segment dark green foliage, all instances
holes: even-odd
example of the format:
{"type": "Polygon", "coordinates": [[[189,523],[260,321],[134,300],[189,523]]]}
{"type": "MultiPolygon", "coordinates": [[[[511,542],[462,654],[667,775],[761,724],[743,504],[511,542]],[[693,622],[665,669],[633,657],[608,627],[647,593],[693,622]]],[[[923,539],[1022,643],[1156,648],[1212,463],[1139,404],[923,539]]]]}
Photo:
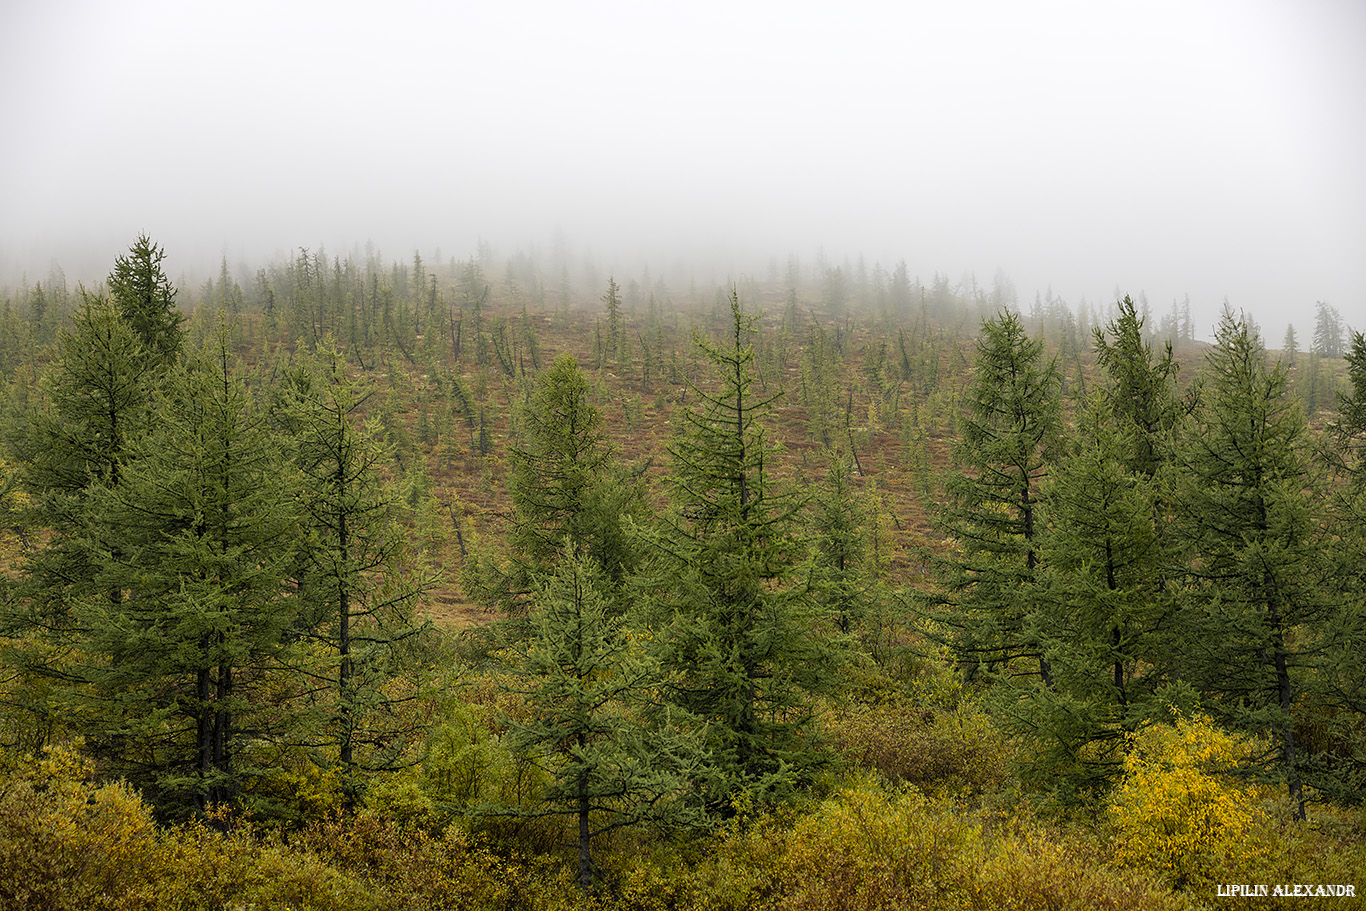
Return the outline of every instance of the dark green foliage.
{"type": "Polygon", "coordinates": [[[1357,484],[1366,489],[1366,336],[1361,332],[1353,332],[1351,338],[1351,344],[1345,355],[1347,366],[1348,389],[1337,394],[1339,417],[1334,425],[1335,437],[1342,460],[1341,465],[1349,471],[1357,484]]]}
{"type": "MultiPolygon", "coordinates": [[[[56,359],[42,377],[40,404],[22,418],[11,442],[32,507],[24,519],[29,528],[46,531],[45,545],[28,559],[15,599],[5,606],[5,627],[50,637],[61,648],[70,629],[72,602],[96,596],[95,577],[107,553],[120,553],[121,541],[109,540],[90,499],[92,489],[116,489],[122,482],[131,447],[150,430],[149,404],[158,374],[144,346],[110,301],[87,294],[73,318],[73,329],[59,334],[56,359]]],[[[106,591],[104,597],[118,601],[118,591],[106,591]]],[[[23,661],[47,662],[33,653],[23,661]]]]}
{"type": "Polygon", "coordinates": [[[1315,682],[1324,691],[1310,733],[1320,749],[1332,750],[1332,759],[1323,763],[1333,772],[1333,798],[1358,804],[1366,793],[1366,677],[1361,673],[1360,656],[1366,652],[1366,603],[1361,595],[1366,588],[1366,457],[1366,336],[1354,331],[1346,355],[1348,389],[1337,394],[1339,418],[1329,426],[1330,445],[1326,450],[1330,466],[1344,482],[1333,486],[1329,535],[1325,536],[1325,590],[1333,609],[1318,633],[1326,644],[1315,682]]]}
{"type": "MultiPolygon", "coordinates": [[[[164,378],[167,362],[147,347],[123,312],[125,304],[134,310],[139,287],[173,295],[159,269],[160,251],[154,251],[143,237],[130,258],[121,258],[110,281],[124,296],[109,299],[83,292],[71,329],[59,332],[55,360],[43,374],[37,406],[19,418],[9,441],[30,499],[22,521],[42,545],[27,558],[13,598],[4,600],[3,631],[21,637],[9,661],[27,674],[67,681],[80,679],[69,665],[73,638],[82,632],[81,604],[102,602],[116,604],[124,598],[121,589],[98,578],[108,559],[126,557],[126,542],[104,522],[98,494],[120,488],[135,448],[156,424],[149,401],[164,378]]],[[[57,720],[50,705],[26,705],[50,727],[57,720]]],[[[163,340],[171,351],[178,347],[179,331],[174,322],[163,340]]]]}
{"type": "Polygon", "coordinates": [[[836,431],[836,410],[838,357],[823,327],[817,324],[810,331],[801,364],[801,389],[802,403],[805,407],[808,432],[813,440],[817,440],[825,447],[830,447],[836,431]]]}
{"type": "Polygon", "coordinates": [[[1155,511],[1156,482],[1127,466],[1135,450],[1134,430],[1114,421],[1108,398],[1094,400],[1082,415],[1072,451],[1058,464],[1043,491],[1048,520],[1040,545],[1042,590],[1038,624],[1051,672],[1051,686],[1030,686],[1021,693],[1022,705],[1010,715],[1021,719],[1024,737],[1035,744],[1029,763],[1033,778],[1069,796],[1108,784],[1119,775],[1126,736],[1148,721],[1164,717],[1173,696],[1165,691],[1163,643],[1171,612],[1160,583],[1166,568],[1155,511]]]}
{"type": "Polygon", "coordinates": [[[614,362],[619,366],[623,356],[623,349],[625,345],[625,326],[621,311],[621,301],[619,287],[613,278],[609,277],[608,289],[602,299],[605,305],[608,318],[608,336],[606,341],[607,347],[610,351],[614,362]]]}
{"type": "Polygon", "coordinates": [[[852,466],[847,458],[833,457],[825,481],[815,495],[811,520],[819,593],[841,634],[848,634],[860,627],[871,601],[875,578],[866,565],[866,550],[863,539],[869,518],[851,483],[852,466]]]}
{"type": "Polygon", "coordinates": [[[1187,410],[1175,393],[1176,366],[1170,345],[1155,359],[1133,300],[1125,296],[1116,319],[1094,335],[1098,363],[1105,375],[1099,389],[1079,414],[1072,446],[1054,467],[1043,491],[1047,517],[1040,544],[1042,600],[1037,620],[1051,674],[1050,685],[1027,687],[1017,695],[1021,707],[1012,710],[1025,737],[1036,745],[1029,766],[1033,777],[1070,797],[1109,784],[1119,772],[1126,736],[1148,721],[1163,716],[1177,694],[1167,690],[1164,632],[1171,624],[1170,594],[1164,589],[1171,570],[1161,483],[1171,459],[1172,433],[1187,410]]]}
{"type": "Polygon", "coordinates": [[[9,378],[20,365],[28,362],[30,355],[29,342],[32,337],[31,326],[21,319],[10,298],[6,295],[0,305],[0,378],[9,378]]]}
{"type": "Polygon", "coordinates": [[[513,613],[519,613],[538,582],[550,573],[567,541],[597,567],[614,593],[637,560],[626,534],[626,519],[641,512],[640,496],[618,472],[600,411],[590,402],[587,379],[571,355],[558,358],[539,379],[528,403],[521,411],[519,444],[509,449],[509,487],[516,514],[507,536],[510,564],[504,573],[485,563],[483,577],[472,580],[485,598],[496,601],[513,613]]]}
{"type": "Polygon", "coordinates": [[[674,800],[683,790],[699,759],[695,739],[671,729],[667,714],[648,711],[665,674],[644,648],[647,640],[633,631],[603,593],[606,583],[596,562],[577,553],[569,540],[553,574],[541,582],[530,616],[525,644],[514,646],[514,691],[527,697],[529,716],[511,720],[512,743],[547,774],[549,782],[540,807],[529,813],[573,816],[577,821],[579,886],[585,891],[592,889],[595,873],[591,850],[592,839],[606,832],[650,819],[683,821],[674,800]],[[647,725],[650,716],[660,720],[659,725],[647,725]]]}
{"type": "Polygon", "coordinates": [[[360,428],[360,409],[373,394],[372,386],[348,378],[343,357],[327,339],[315,359],[306,360],[290,374],[279,397],[277,418],[293,444],[293,460],[302,475],[305,540],[297,569],[300,605],[307,638],[322,645],[326,659],[302,670],[311,677],[332,681],[326,690],[309,689],[325,718],[322,737],[340,768],[346,800],[352,803],[359,788],[358,770],[393,766],[413,733],[395,709],[415,696],[413,683],[400,679],[417,661],[415,649],[426,626],[414,618],[415,603],[434,581],[419,574],[396,517],[397,503],[380,478],[389,454],[375,442],[378,427],[360,428]]]}
{"type": "Polygon", "coordinates": [[[85,293],[80,309],[73,316],[73,327],[59,336],[56,360],[44,378],[43,393],[48,405],[34,414],[22,438],[16,440],[19,458],[28,465],[29,485],[36,493],[70,494],[96,482],[117,486],[127,444],[144,430],[145,408],[153,380],[153,360],[133,329],[111,301],[85,293]]]}
{"type": "Polygon", "coordinates": [[[45,324],[48,310],[47,297],[42,288],[41,283],[35,283],[28,299],[30,328],[36,336],[45,324]]]}
{"type": "Polygon", "coordinates": [[[1189,583],[1182,617],[1171,645],[1179,649],[1184,677],[1196,685],[1221,721],[1235,728],[1270,735],[1276,744],[1276,768],[1285,778],[1301,819],[1308,762],[1296,738],[1296,724],[1306,707],[1305,695],[1319,643],[1316,628],[1326,610],[1320,585],[1325,549],[1323,495],[1307,456],[1304,418],[1287,395],[1284,365],[1269,368],[1260,339],[1247,320],[1225,313],[1216,332],[1216,345],[1207,356],[1206,397],[1183,442],[1172,500],[1189,583]]]}
{"type": "Polygon", "coordinates": [[[790,794],[823,760],[812,739],[812,711],[808,694],[838,687],[835,651],[819,637],[818,623],[826,614],[794,572],[804,550],[794,527],[799,503],[771,474],[775,453],[762,424],[772,401],[753,395],[753,349],[747,342],[755,318],[743,314],[736,294],[731,295],[732,329],[721,346],[698,339],[697,345],[718,374],[720,390],[713,393],[694,386],[689,391],[701,401],[701,410],[682,412],[681,431],[669,449],[675,465],[671,479],[674,514],[655,541],[654,592],[659,615],[657,635],[663,661],[673,674],[667,688],[670,698],[703,723],[712,766],[699,784],[700,796],[711,810],[728,813],[745,800],[769,800],[790,794]]]}
{"type": "MultiPolygon", "coordinates": [[[[34,749],[80,734],[101,778],[127,777],[172,818],[223,800],[231,835],[192,826],[149,833],[147,888],[106,900],[98,879],[124,865],[56,851],[15,839],[16,870],[63,869],[92,888],[65,892],[69,904],[310,906],[876,906],[897,895],[990,906],[1033,869],[1032,901],[1047,905],[1065,870],[1110,854],[1104,825],[1068,833],[1004,817],[1020,785],[1089,803],[1113,780],[1126,735],[1196,701],[1264,750],[1260,772],[1300,780],[1309,800],[1359,802],[1366,777],[1363,467],[1364,343],[1348,339],[1346,396],[1335,360],[1301,352],[1296,389],[1333,425],[1293,447],[1303,469],[1269,497],[1266,536],[1240,503],[1255,467],[1218,474],[1210,442],[1225,432],[1212,405],[1183,433],[1191,402],[1176,394],[1176,366],[1127,297],[1110,323],[1040,297],[1037,344],[1008,313],[988,323],[972,376],[961,321],[1015,299],[999,276],[992,292],[846,264],[742,285],[786,310],[765,339],[731,296],[700,279],[671,297],[662,281],[602,283],[566,251],[543,274],[563,276],[560,315],[545,312],[545,277],[528,256],[490,288],[488,249],[467,262],[329,258],[318,248],[261,271],[243,297],[224,261],[204,283],[181,350],[211,339],[260,370],[260,378],[151,348],[114,301],[87,296],[57,345],[71,300],[56,277],[0,300],[0,411],[11,449],[0,467],[0,771],[21,761],[6,745],[34,749]],[[503,603],[513,622],[485,625],[448,580],[434,579],[435,632],[413,618],[446,522],[453,523],[471,597],[503,603]],[[967,839],[962,855],[914,888],[876,851],[923,848],[926,836],[967,839]],[[931,589],[928,631],[986,686],[968,685],[891,608],[894,582],[931,589]],[[717,841],[655,838],[676,812],[738,816],[717,841]],[[632,458],[648,458],[681,394],[670,466],[618,470],[614,438],[632,458]],[[680,350],[680,330],[703,313],[729,319],[726,341],[680,350]],[[599,895],[576,895],[573,864],[551,847],[575,836],[599,895]],[[948,439],[963,429],[950,497],[933,498],[948,439]],[[1336,478],[1325,488],[1307,455],[1334,433],[1336,478]],[[240,330],[216,336],[211,311],[242,307],[240,330]],[[801,457],[791,480],[769,443],[781,434],[801,457]],[[917,786],[931,804],[862,779],[875,773],[917,786]],[[605,372],[587,380],[566,355],[594,350],[605,372]],[[670,522],[656,524],[644,502],[673,493],[670,522]],[[894,541],[940,556],[938,579],[894,541]],[[909,465],[890,456],[888,427],[905,437],[909,465]],[[997,851],[1004,829],[1027,834],[1010,856],[997,851]],[[830,785],[850,787],[822,809],[809,802],[830,785]],[[840,454],[823,484],[808,468],[840,454]],[[280,835],[251,834],[238,809],[280,835]],[[1099,323],[1095,361],[1080,349],[1099,323]],[[1280,639],[1263,592],[1275,590],[1280,639]],[[513,821],[471,818],[496,806],[513,821]],[[1054,344],[1067,381],[1047,361],[1054,344]]],[[[76,844],[123,853],[98,805],[73,791],[69,818],[102,823],[76,844]]],[[[21,825],[56,790],[39,775],[32,790],[0,788],[21,825]]],[[[158,274],[161,251],[148,243],[120,260],[125,273],[158,274]]],[[[1220,394],[1229,427],[1253,424],[1236,391],[1220,394]]],[[[1240,437],[1232,450],[1264,455],[1280,448],[1273,435],[1240,437]]],[[[1189,309],[1175,306],[1160,332],[1188,339],[1189,309]]]]}
{"type": "Polygon", "coordinates": [[[167,390],[157,398],[151,432],[134,444],[119,485],[93,488],[91,523],[109,547],[98,564],[96,588],[116,595],[88,597],[77,603],[81,663],[76,674],[90,684],[77,690],[91,711],[87,736],[104,763],[142,785],[164,811],[175,814],[231,799],[241,786],[247,741],[260,735],[255,709],[266,703],[296,616],[286,597],[285,581],[299,530],[292,476],[239,376],[220,330],[217,344],[172,373],[167,390]]]}
{"type": "Polygon", "coordinates": [[[1171,434],[1189,409],[1178,401],[1175,384],[1178,367],[1174,360],[1171,342],[1167,342],[1161,356],[1155,359],[1144,333],[1144,321],[1127,295],[1119,304],[1119,317],[1107,327],[1110,338],[1099,327],[1094,330],[1094,342],[1098,363],[1106,377],[1101,393],[1105,408],[1123,434],[1131,449],[1122,459],[1128,471],[1153,479],[1168,454],[1171,434]]]}
{"type": "Polygon", "coordinates": [[[182,348],[181,322],[185,319],[176,308],[175,300],[177,293],[162,269],[164,250],[155,244],[144,234],[139,236],[126,255],[119,256],[108,278],[109,294],[119,313],[130,325],[150,354],[163,366],[172,364],[182,348]]]}
{"type": "Polygon", "coordinates": [[[454,330],[456,334],[454,350],[457,361],[463,349],[472,349],[477,366],[487,366],[489,362],[484,308],[488,301],[491,289],[485,280],[482,269],[476,259],[471,258],[464,264],[461,281],[460,323],[454,330]],[[469,320],[469,326],[463,325],[467,316],[469,320]]]}
{"type": "Polygon", "coordinates": [[[977,348],[974,379],[965,392],[965,408],[953,457],[960,471],[948,480],[948,500],[940,526],[957,541],[957,553],[938,561],[944,601],[936,615],[949,631],[949,642],[960,664],[969,670],[985,667],[1010,675],[1036,673],[1048,684],[1049,668],[1034,613],[1038,608],[1036,584],[1042,523],[1039,511],[1040,486],[1054,457],[1061,428],[1060,380],[1055,361],[1045,361],[1042,342],[1028,337],[1018,314],[1005,310],[998,317],[984,321],[977,348]]]}
{"type": "MultiPolygon", "coordinates": [[[[26,341],[30,340],[36,345],[44,344],[51,340],[54,330],[68,314],[69,309],[67,292],[61,270],[56,270],[57,282],[49,280],[47,288],[37,281],[27,297],[28,313],[26,341]]],[[[12,345],[19,342],[18,326],[13,326],[13,337],[4,340],[12,345]]],[[[19,315],[9,311],[9,302],[7,297],[5,310],[16,321],[19,315]]],[[[19,351],[12,349],[5,354],[14,355],[19,351]]]]}

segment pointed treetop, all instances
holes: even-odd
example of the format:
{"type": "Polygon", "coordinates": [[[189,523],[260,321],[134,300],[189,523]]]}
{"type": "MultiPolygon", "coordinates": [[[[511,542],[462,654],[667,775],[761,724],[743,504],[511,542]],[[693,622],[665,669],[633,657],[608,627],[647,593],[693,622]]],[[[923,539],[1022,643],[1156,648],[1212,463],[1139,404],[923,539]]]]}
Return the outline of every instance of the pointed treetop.
{"type": "Polygon", "coordinates": [[[146,347],[166,364],[172,363],[181,350],[183,334],[181,328],[184,317],[176,308],[175,299],[178,292],[162,269],[164,249],[153,243],[146,234],[141,234],[126,254],[119,256],[108,278],[109,292],[120,314],[135,330],[146,347]]]}

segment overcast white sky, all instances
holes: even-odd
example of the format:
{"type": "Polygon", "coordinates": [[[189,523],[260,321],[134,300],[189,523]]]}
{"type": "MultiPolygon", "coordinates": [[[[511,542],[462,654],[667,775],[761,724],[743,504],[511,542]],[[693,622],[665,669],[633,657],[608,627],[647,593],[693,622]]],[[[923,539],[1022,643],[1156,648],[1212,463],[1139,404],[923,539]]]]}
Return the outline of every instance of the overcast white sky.
{"type": "Polygon", "coordinates": [[[98,279],[141,230],[166,247],[171,270],[212,267],[221,255],[258,265],[299,245],[344,252],[372,240],[388,258],[408,258],[415,249],[465,257],[480,237],[505,250],[563,234],[603,256],[711,254],[759,272],[770,255],[906,261],[915,275],[974,273],[985,287],[1002,268],[1025,302],[1049,286],[1070,303],[1144,291],[1159,313],[1188,292],[1206,332],[1224,297],[1257,316],[1274,348],[1291,318],[1309,332],[1315,300],[1330,301],[1357,328],[1366,318],[1366,3],[1356,0],[1077,2],[582,2],[530,0],[352,2],[7,0],[0,12],[0,276],[42,278],[55,257],[73,279],[98,279]]]}

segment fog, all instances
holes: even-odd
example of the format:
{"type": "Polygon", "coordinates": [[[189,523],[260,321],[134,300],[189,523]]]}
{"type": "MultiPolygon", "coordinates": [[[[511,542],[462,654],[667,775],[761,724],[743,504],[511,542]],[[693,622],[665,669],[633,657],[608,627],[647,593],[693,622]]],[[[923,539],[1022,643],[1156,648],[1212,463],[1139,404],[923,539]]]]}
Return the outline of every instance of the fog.
{"type": "Polygon", "coordinates": [[[43,278],[54,261],[74,280],[96,281],[140,231],[166,247],[169,270],[215,270],[220,258],[257,267],[302,246],[343,253],[372,242],[387,258],[469,255],[482,240],[503,251],[561,242],[612,263],[694,264],[715,274],[764,273],[773,257],[862,258],[890,269],[901,258],[927,283],[936,273],[989,285],[1003,271],[1024,303],[1041,293],[1103,305],[1120,293],[1144,293],[1158,313],[1188,294],[1205,335],[1225,300],[1258,318],[1275,348],[1289,320],[1311,332],[1314,301],[1331,302],[1355,328],[1366,324],[1366,298],[1358,281],[1366,245],[1366,7],[1355,0],[1105,3],[877,3],[736,2],[435,2],[199,3],[12,0],[0,9],[0,285],[43,278]]]}

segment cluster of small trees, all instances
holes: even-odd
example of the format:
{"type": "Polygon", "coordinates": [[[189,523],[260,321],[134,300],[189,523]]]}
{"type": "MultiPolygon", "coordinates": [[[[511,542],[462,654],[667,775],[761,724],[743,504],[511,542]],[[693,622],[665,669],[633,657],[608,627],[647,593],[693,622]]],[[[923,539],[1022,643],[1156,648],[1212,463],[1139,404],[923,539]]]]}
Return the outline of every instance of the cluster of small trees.
{"type": "MultiPolygon", "coordinates": [[[[202,814],[214,805],[269,800],[257,775],[282,762],[303,761],[328,772],[348,807],[360,800],[367,770],[398,763],[421,730],[402,706],[414,698],[424,632],[412,610],[428,581],[414,571],[383,476],[394,456],[379,441],[404,435],[364,380],[353,380],[329,333],[350,330],[346,271],[301,253],[287,302],[266,293],[263,319],[303,342],[292,360],[275,359],[269,384],[238,362],[226,314],[193,351],[157,246],[144,237],[118,262],[103,295],[85,292],[46,369],[38,406],[18,411],[10,434],[18,480],[30,496],[20,523],[37,534],[5,606],[3,634],[26,711],[81,736],[104,774],[128,778],[168,817],[202,814]]],[[[548,787],[538,802],[475,807],[484,814],[570,814],[578,819],[583,887],[593,880],[592,837],[649,818],[694,823],[795,794],[828,758],[812,741],[813,694],[836,687],[841,637],[861,620],[859,560],[845,534],[855,530],[846,468],[837,465],[815,545],[806,540],[801,500],[775,480],[775,450],[764,425],[773,397],[755,393],[754,321],[731,293],[727,336],[696,345],[714,375],[688,388],[695,402],[669,448],[672,509],[656,516],[639,481],[618,465],[586,377],[572,357],[562,356],[530,382],[514,417],[507,474],[515,515],[499,558],[473,553],[464,574],[475,592],[506,609],[498,652],[529,711],[503,719],[511,746],[542,769],[548,787]]],[[[471,308],[450,328],[451,353],[521,376],[483,312],[475,274],[466,274],[471,308]]],[[[622,359],[625,333],[616,284],[608,289],[607,355],[622,359]]],[[[390,313],[380,287],[372,316],[400,349],[413,314],[390,313]]],[[[430,372],[439,391],[449,384],[470,422],[476,413],[461,379],[437,367],[430,372]]],[[[206,294],[232,302],[240,296],[226,271],[206,294]]],[[[353,343],[364,348],[368,318],[353,343]]]]}
{"type": "Polygon", "coordinates": [[[561,356],[542,376],[521,417],[522,442],[510,452],[510,486],[516,512],[505,563],[476,562],[467,575],[473,588],[512,613],[502,642],[533,715],[513,724],[517,743],[533,753],[553,782],[541,812],[574,814],[579,822],[581,883],[592,882],[591,838],[607,829],[667,814],[675,824],[724,815],[795,793],[824,761],[811,739],[812,695],[837,685],[838,642],[814,577],[820,576],[798,531],[801,502],[774,479],[774,451],[763,422],[772,400],[754,393],[753,321],[732,293],[730,331],[721,342],[696,341],[715,374],[716,386],[690,388],[701,405],[682,413],[683,424],[669,447],[671,510],[655,518],[639,486],[616,463],[583,374],[572,356],[561,356]]]}
{"type": "Polygon", "coordinates": [[[199,351],[186,351],[175,290],[161,269],[162,251],[144,236],[116,264],[103,295],[84,292],[70,329],[61,331],[38,405],[18,415],[10,433],[18,476],[29,495],[22,524],[33,531],[33,548],[4,607],[1,632],[28,688],[18,691],[32,715],[79,735],[107,774],[127,776],[169,817],[251,795],[254,768],[283,744],[313,754],[353,791],[358,767],[386,763],[401,746],[397,651],[421,638],[411,610],[424,582],[397,567],[405,547],[377,470],[382,451],[354,415],[367,390],[349,379],[335,350],[307,358],[270,390],[236,361],[225,322],[199,351]]]}
{"type": "Polygon", "coordinates": [[[1360,333],[1348,360],[1354,391],[1342,397],[1335,478],[1317,456],[1302,412],[1288,393],[1285,365],[1270,362],[1249,320],[1225,312],[1200,376],[1181,392],[1171,349],[1154,356],[1133,303],[1126,298],[1116,319],[1094,336],[1102,383],[1065,427],[1058,369],[1010,311],[984,322],[943,523],[955,550],[938,558],[940,589],[926,600],[934,634],[950,645],[963,670],[993,679],[1006,716],[1035,747],[1039,770],[1067,790],[1084,793],[1114,779],[1122,764],[1127,735],[1172,711],[1200,706],[1227,728],[1264,738],[1263,769],[1283,782],[1300,817],[1309,793],[1354,800],[1362,795],[1361,693],[1343,664],[1359,645],[1363,595],[1361,562],[1360,509],[1366,466],[1361,459],[1360,399],[1366,366],[1360,333]]]}

